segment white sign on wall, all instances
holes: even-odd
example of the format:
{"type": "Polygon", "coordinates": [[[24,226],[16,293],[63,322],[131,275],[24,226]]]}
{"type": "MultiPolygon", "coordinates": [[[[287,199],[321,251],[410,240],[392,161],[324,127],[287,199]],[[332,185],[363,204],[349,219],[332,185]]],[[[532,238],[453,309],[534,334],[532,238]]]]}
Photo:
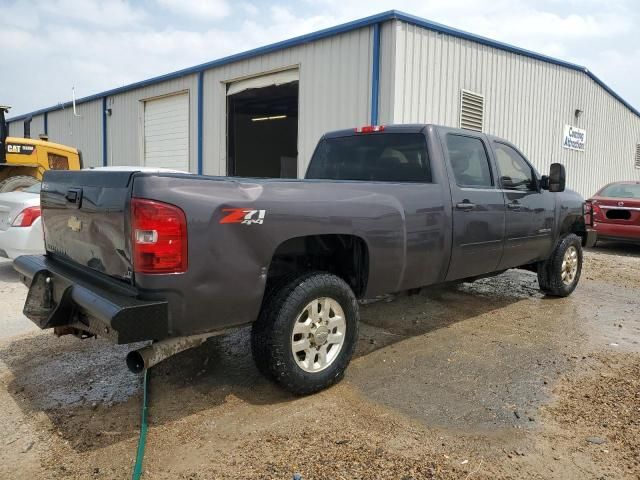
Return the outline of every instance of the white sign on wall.
{"type": "Polygon", "coordinates": [[[569,125],[565,125],[564,130],[562,143],[562,147],[564,148],[581,151],[585,151],[586,135],[586,130],[582,129],[569,125]]]}

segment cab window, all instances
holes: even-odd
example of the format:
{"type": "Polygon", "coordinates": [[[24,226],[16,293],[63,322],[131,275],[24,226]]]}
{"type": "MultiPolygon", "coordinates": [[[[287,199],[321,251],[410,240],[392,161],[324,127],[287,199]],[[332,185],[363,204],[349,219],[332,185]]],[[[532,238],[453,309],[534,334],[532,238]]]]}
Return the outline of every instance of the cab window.
{"type": "Polygon", "coordinates": [[[312,158],[305,179],[321,179],[396,182],[413,182],[430,183],[432,178],[425,137],[420,133],[375,133],[323,139],[318,146],[312,158]]]}
{"type": "Polygon", "coordinates": [[[502,188],[512,190],[529,191],[533,191],[537,190],[537,184],[535,175],[533,169],[519,153],[513,148],[505,144],[494,142],[497,167],[500,173],[500,181],[502,188]]]}
{"type": "Polygon", "coordinates": [[[54,153],[48,151],[48,158],[49,168],[52,170],[69,170],[69,165],[68,158],[64,156],[54,153]]]}
{"type": "Polygon", "coordinates": [[[492,188],[494,184],[487,153],[483,141],[477,138],[453,134],[447,134],[447,146],[449,161],[453,170],[457,185],[461,187],[474,188],[492,188]]]}

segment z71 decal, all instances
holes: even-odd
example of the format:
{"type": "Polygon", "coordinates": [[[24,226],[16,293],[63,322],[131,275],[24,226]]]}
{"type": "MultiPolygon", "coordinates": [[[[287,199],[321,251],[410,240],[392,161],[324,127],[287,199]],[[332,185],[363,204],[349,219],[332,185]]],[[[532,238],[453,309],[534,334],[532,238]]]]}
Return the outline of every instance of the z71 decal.
{"type": "Polygon", "coordinates": [[[222,210],[226,215],[220,220],[219,224],[238,223],[249,225],[254,224],[263,224],[266,214],[266,210],[249,209],[241,208],[227,208],[222,210]]]}

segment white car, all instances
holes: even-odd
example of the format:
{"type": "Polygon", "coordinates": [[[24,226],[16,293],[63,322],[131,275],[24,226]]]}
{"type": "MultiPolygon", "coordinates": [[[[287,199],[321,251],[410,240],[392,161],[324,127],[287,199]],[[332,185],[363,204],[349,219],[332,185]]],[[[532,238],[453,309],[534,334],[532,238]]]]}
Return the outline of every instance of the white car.
{"type": "Polygon", "coordinates": [[[40,182],[20,191],[0,193],[0,257],[5,257],[13,259],[21,255],[44,254],[43,231],[40,214],[40,182]]]}

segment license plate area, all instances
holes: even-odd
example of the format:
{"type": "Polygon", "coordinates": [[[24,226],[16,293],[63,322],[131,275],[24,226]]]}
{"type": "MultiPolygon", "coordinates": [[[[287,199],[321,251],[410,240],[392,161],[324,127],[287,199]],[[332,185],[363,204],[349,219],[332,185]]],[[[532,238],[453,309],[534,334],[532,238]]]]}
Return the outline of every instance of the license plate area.
{"type": "Polygon", "coordinates": [[[610,209],[606,212],[606,216],[608,219],[615,220],[630,220],[631,216],[631,212],[629,210],[619,209],[610,209]]]}

